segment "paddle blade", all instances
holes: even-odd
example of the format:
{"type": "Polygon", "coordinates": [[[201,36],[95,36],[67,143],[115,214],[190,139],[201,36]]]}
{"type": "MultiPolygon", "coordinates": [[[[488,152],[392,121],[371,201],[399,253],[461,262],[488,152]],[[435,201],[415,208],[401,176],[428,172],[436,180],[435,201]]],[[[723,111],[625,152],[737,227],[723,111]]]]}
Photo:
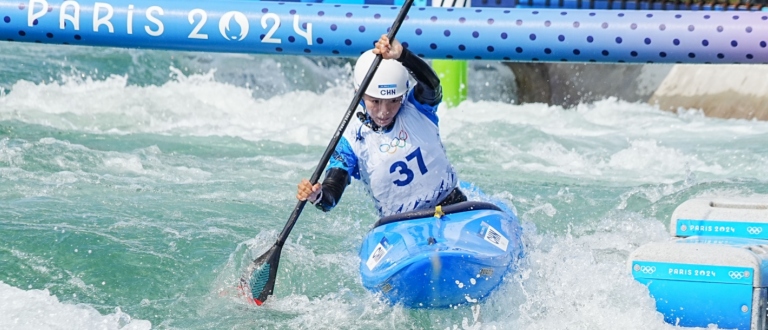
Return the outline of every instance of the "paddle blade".
{"type": "Polygon", "coordinates": [[[259,306],[273,293],[281,251],[281,247],[275,244],[271,249],[253,261],[253,263],[241,278],[241,287],[244,289],[246,296],[259,306]]]}

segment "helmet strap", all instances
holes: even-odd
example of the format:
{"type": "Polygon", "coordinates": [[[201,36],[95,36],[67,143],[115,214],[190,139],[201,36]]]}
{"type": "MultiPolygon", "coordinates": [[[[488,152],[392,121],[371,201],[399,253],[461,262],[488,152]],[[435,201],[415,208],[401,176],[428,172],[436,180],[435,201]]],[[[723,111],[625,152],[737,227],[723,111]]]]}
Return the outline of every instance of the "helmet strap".
{"type": "Polygon", "coordinates": [[[356,113],[357,118],[366,126],[375,132],[387,132],[392,129],[397,118],[396,116],[391,123],[383,127],[378,125],[374,122],[370,116],[366,111],[365,113],[361,112],[356,113]]]}
{"type": "Polygon", "coordinates": [[[370,128],[375,130],[372,126],[372,125],[376,125],[366,111],[365,113],[361,112],[357,112],[356,115],[359,120],[366,126],[370,128]]]}

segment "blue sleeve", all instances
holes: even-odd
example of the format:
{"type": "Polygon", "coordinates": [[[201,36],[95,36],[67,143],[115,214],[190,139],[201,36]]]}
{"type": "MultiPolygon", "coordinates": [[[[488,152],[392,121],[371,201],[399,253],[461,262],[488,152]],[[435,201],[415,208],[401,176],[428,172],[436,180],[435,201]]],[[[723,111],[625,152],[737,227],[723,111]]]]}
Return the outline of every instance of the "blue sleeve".
{"type": "Polygon", "coordinates": [[[354,178],[359,180],[360,178],[357,155],[354,152],[346,137],[342,136],[333,153],[330,160],[326,171],[332,168],[340,168],[346,170],[349,175],[354,178]]]}
{"type": "Polygon", "coordinates": [[[424,115],[429,119],[437,126],[438,122],[437,110],[439,103],[433,106],[427,104],[423,104],[417,101],[415,97],[415,94],[412,89],[408,94],[407,98],[409,102],[413,104],[420,113],[424,115]]]}

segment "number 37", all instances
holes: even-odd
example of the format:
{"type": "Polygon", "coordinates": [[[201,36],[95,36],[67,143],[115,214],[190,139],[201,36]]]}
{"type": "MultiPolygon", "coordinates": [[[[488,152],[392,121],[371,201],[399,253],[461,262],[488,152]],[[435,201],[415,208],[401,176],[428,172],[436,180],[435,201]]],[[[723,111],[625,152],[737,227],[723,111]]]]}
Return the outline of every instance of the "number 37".
{"type": "Polygon", "coordinates": [[[398,161],[392,164],[390,168],[390,173],[397,173],[406,177],[403,179],[397,178],[399,179],[393,181],[394,184],[398,186],[403,186],[407,185],[413,181],[414,177],[414,173],[408,166],[408,161],[409,163],[415,158],[421,175],[427,174],[428,170],[424,162],[422,154],[419,147],[413,151],[413,152],[406,156],[405,161],[398,161]]]}

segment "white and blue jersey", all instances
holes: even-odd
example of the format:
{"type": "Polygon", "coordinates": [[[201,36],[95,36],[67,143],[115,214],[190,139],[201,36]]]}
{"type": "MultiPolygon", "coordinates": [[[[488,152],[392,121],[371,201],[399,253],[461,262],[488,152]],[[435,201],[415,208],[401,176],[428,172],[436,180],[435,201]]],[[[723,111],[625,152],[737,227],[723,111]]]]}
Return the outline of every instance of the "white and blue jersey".
{"type": "Polygon", "coordinates": [[[449,161],[439,135],[437,107],[418,103],[411,89],[400,109],[391,128],[386,131],[375,131],[360,121],[351,121],[339,142],[330,161],[328,169],[337,168],[346,170],[349,175],[364,182],[381,217],[404,212],[434,207],[449,195],[456,186],[458,181],[456,173],[449,161]]]}

